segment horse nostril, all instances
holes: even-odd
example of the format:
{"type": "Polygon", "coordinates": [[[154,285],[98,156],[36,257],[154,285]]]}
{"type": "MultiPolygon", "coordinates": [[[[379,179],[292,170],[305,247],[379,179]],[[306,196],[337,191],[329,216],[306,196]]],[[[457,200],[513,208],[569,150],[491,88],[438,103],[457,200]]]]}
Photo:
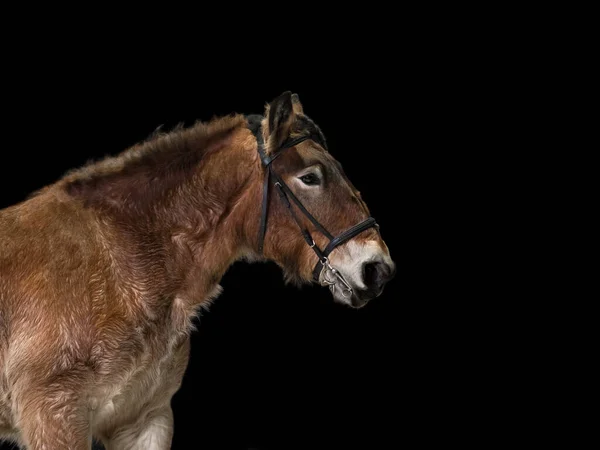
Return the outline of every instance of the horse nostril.
{"type": "Polygon", "coordinates": [[[365,285],[369,287],[374,287],[378,288],[382,283],[382,277],[383,267],[382,263],[378,262],[368,262],[363,265],[363,277],[365,285]]]}
{"type": "Polygon", "coordinates": [[[377,282],[378,272],[376,267],[379,263],[374,262],[370,262],[363,265],[363,279],[366,286],[373,286],[377,282]]]}
{"type": "Polygon", "coordinates": [[[386,264],[382,262],[368,262],[363,265],[363,277],[365,285],[370,288],[379,289],[393,277],[395,273],[395,267],[386,264]]]}

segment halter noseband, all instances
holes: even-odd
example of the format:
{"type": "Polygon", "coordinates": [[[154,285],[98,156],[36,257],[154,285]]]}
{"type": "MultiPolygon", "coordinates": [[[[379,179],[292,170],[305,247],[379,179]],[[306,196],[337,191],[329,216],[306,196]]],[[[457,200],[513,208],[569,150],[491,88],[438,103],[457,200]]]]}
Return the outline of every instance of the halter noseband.
{"type": "Polygon", "coordinates": [[[318,257],[318,261],[313,271],[313,280],[323,286],[327,285],[334,292],[336,280],[341,282],[343,286],[342,295],[347,298],[352,295],[352,288],[339,271],[332,267],[328,259],[329,254],[336,248],[367,229],[378,226],[374,218],[370,217],[348,229],[335,237],[322,225],[311,214],[272,168],[271,164],[285,149],[293,147],[306,140],[313,138],[310,134],[290,139],[284,142],[273,156],[266,155],[261,124],[262,117],[250,116],[248,120],[250,128],[257,140],[257,146],[263,167],[266,167],[263,188],[262,210],[260,220],[258,242],[258,251],[262,255],[267,225],[269,194],[269,186],[271,177],[275,180],[274,184],[281,199],[293,218],[306,242],[318,257]],[[329,239],[328,244],[322,251],[316,244],[310,233],[302,224],[292,207],[290,199],[299,209],[323,235],[329,239]]]}

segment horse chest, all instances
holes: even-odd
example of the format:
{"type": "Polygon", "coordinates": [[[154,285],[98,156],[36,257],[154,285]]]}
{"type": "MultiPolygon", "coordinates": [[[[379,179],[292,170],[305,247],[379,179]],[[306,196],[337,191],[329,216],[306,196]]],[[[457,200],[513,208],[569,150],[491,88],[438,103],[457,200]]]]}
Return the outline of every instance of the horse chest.
{"type": "Polygon", "coordinates": [[[95,394],[91,397],[90,406],[92,413],[94,428],[101,430],[110,431],[132,420],[143,417],[144,413],[169,403],[173,395],[179,388],[187,365],[189,352],[189,337],[182,342],[170,342],[163,353],[147,350],[138,357],[136,363],[129,368],[113,381],[99,386],[95,394]]]}

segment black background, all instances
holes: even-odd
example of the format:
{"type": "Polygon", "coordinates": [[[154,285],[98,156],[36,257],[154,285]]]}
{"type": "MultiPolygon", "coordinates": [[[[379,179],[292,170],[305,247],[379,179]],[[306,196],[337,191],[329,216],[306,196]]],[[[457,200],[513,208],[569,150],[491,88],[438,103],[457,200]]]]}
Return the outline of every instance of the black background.
{"type": "Polygon", "coordinates": [[[492,318],[476,288],[482,277],[468,260],[484,250],[478,245],[466,247],[465,235],[475,236],[488,218],[477,214],[464,221],[465,211],[483,207],[478,201],[465,203],[465,193],[474,187],[464,168],[483,158],[473,152],[483,123],[478,115],[479,90],[472,91],[477,73],[463,70],[455,52],[439,43],[423,50],[423,40],[403,39],[392,29],[337,45],[334,40],[315,49],[299,43],[275,62],[269,58],[273,52],[250,40],[215,57],[200,51],[185,53],[144,43],[115,52],[104,50],[103,43],[78,50],[70,38],[66,47],[38,40],[34,48],[20,49],[6,56],[5,80],[2,89],[4,118],[0,184],[1,208],[23,200],[30,192],[58,179],[68,170],[93,159],[117,153],[149,135],[157,126],[171,127],[234,112],[261,114],[265,103],[287,89],[299,94],[306,113],[322,128],[331,148],[376,218],[399,271],[382,296],[358,311],[334,303],[327,289],[316,287],[295,288],[284,286],[279,269],[271,264],[235,264],[222,280],[223,294],[198,321],[198,331],[193,334],[191,360],[181,389],[172,400],[175,417],[174,449],[205,448],[347,448],[351,443],[361,448],[386,448],[410,442],[477,444],[481,431],[491,428],[483,414],[498,391],[484,384],[490,372],[498,370],[487,362],[488,350],[480,339],[492,318]]]}

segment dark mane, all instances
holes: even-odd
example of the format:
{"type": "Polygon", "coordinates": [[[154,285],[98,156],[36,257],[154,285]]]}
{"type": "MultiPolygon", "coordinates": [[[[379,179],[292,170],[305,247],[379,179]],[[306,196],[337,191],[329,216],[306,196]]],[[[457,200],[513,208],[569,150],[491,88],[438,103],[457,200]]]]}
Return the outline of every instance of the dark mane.
{"type": "Polygon", "coordinates": [[[159,127],[148,139],[135,145],[115,156],[111,156],[95,162],[91,162],[80,168],[73,170],[65,175],[65,189],[70,195],[83,197],[86,204],[116,204],[119,196],[131,197],[137,187],[144,187],[148,195],[148,188],[152,189],[157,180],[161,179],[160,188],[164,192],[180,184],[208,153],[219,148],[219,143],[246,122],[244,116],[237,114],[221,118],[216,118],[208,122],[198,122],[187,129],[180,126],[169,132],[163,132],[159,127]],[[125,187],[134,188],[133,192],[125,187]]]}
{"type": "Polygon", "coordinates": [[[323,147],[326,151],[328,149],[325,137],[319,126],[311,119],[307,116],[303,114],[299,114],[296,119],[295,132],[299,134],[309,134],[313,140],[323,147]]]}

